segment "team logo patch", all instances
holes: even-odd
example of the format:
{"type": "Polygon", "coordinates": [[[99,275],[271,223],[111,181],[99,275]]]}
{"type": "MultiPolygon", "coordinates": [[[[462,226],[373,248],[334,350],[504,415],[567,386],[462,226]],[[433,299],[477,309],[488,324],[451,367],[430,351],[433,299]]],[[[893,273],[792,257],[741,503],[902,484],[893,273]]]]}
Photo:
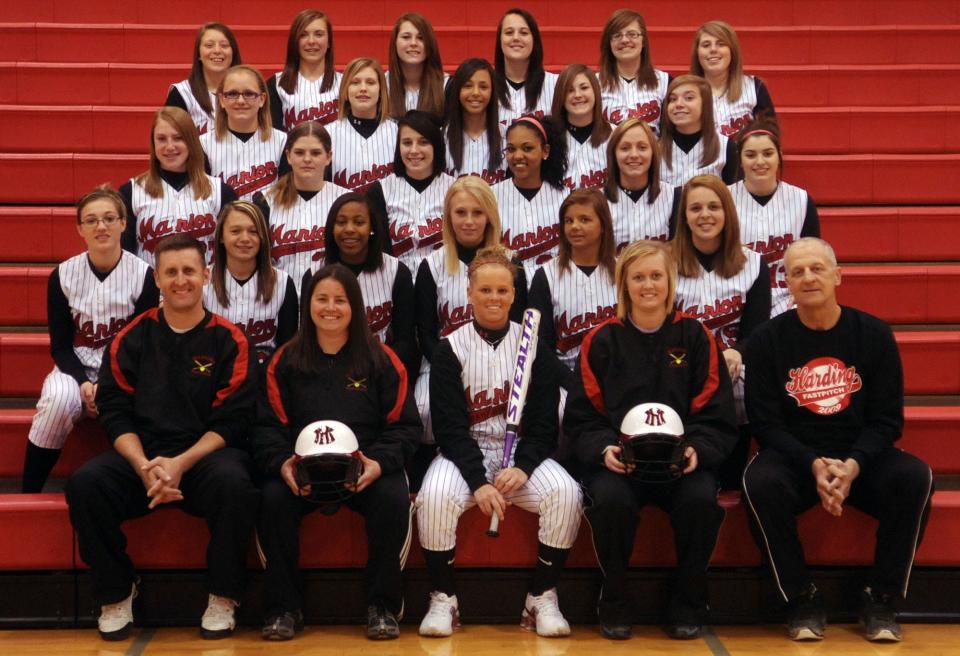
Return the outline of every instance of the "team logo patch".
{"type": "Polygon", "coordinates": [[[193,364],[192,373],[208,377],[212,376],[212,369],[214,364],[214,360],[212,357],[204,355],[199,355],[197,356],[192,356],[193,364]]]}
{"type": "Polygon", "coordinates": [[[672,368],[685,368],[689,367],[687,358],[688,352],[686,348],[680,347],[675,347],[667,350],[668,362],[668,366],[672,368]]]}
{"type": "Polygon", "coordinates": [[[803,407],[818,415],[834,415],[849,407],[851,396],[862,388],[862,380],[854,367],[848,367],[840,360],[831,357],[815,358],[803,366],[789,371],[789,379],[785,386],[787,393],[797,401],[798,406],[803,407]]]}
{"type": "Polygon", "coordinates": [[[353,379],[348,376],[347,379],[348,382],[346,386],[346,390],[361,391],[367,391],[367,378],[353,379]]]}

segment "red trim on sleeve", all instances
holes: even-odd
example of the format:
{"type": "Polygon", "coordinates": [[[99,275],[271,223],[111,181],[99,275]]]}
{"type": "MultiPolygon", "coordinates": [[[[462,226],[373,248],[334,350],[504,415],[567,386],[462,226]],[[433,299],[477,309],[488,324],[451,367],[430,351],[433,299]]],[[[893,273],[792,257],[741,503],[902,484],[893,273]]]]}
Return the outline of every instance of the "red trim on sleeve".
{"type": "Polygon", "coordinates": [[[284,426],[291,422],[287,417],[287,412],[283,406],[283,398],[280,394],[280,386],[277,382],[277,363],[280,362],[280,355],[290,342],[288,342],[277,349],[267,366],[267,400],[270,401],[270,407],[273,408],[273,412],[284,426]]]}
{"type": "Polygon", "coordinates": [[[249,344],[245,335],[235,324],[216,314],[211,314],[211,320],[206,327],[219,326],[227,329],[238,348],[238,354],[233,364],[233,370],[227,386],[217,392],[211,407],[215,408],[219,406],[238,390],[249,376],[250,363],[249,354],[249,344]]]}
{"type": "Polygon", "coordinates": [[[134,387],[130,384],[117,362],[117,355],[121,341],[127,334],[145,318],[157,320],[159,308],[152,308],[136,317],[121,329],[114,338],[110,345],[111,367],[111,372],[117,385],[126,393],[132,395],[135,393],[134,387]]]}
{"type": "Polygon", "coordinates": [[[709,361],[708,374],[700,393],[692,399],[690,407],[690,414],[693,415],[698,413],[712,397],[716,392],[719,386],[719,360],[717,343],[712,334],[703,324],[699,324],[706,336],[709,349],[709,361]]]}
{"type": "Polygon", "coordinates": [[[380,346],[387,355],[398,374],[399,378],[397,397],[395,403],[387,415],[386,419],[388,424],[398,421],[401,415],[404,404],[405,404],[408,391],[408,374],[401,360],[391,348],[384,344],[380,346]]]}
{"type": "Polygon", "coordinates": [[[287,347],[290,342],[288,342],[276,350],[270,361],[267,371],[267,396],[271,407],[278,418],[283,425],[288,425],[289,421],[284,408],[282,398],[276,376],[276,368],[282,353],[287,347]]]}
{"type": "Polygon", "coordinates": [[[605,321],[587,333],[582,342],[580,354],[581,376],[585,391],[587,396],[597,411],[606,416],[608,413],[604,402],[601,388],[589,364],[589,351],[591,347],[593,338],[598,331],[606,325],[613,323],[623,325],[621,321],[617,318],[612,318],[605,321]]]}

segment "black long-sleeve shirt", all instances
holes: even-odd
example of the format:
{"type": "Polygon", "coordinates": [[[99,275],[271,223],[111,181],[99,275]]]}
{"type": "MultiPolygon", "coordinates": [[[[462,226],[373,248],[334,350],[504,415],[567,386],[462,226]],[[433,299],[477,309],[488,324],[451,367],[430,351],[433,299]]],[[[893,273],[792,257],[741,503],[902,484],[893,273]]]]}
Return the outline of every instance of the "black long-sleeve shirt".
{"type": "Polygon", "coordinates": [[[155,308],[138,316],[119,333],[106,349],[100,371],[97,403],[101,421],[111,441],[126,433],[137,433],[147,457],[178,455],[193,445],[205,432],[214,431],[232,446],[241,444],[244,432],[254,416],[256,385],[253,366],[256,360],[249,342],[241,330],[225,319],[205,311],[204,318],[186,333],[176,333],[166,322],[162,309],[155,308]]]}
{"type": "Polygon", "coordinates": [[[750,425],[762,448],[774,448],[788,456],[796,465],[808,472],[816,457],[854,458],[863,470],[869,466],[871,458],[892,445],[901,436],[903,424],[903,373],[897,345],[890,327],[876,317],[850,307],[842,307],[838,323],[828,330],[811,330],[802,323],[795,309],[785,312],[759,328],[750,341],[744,360],[747,371],[745,397],[750,425]]]}
{"type": "Polygon", "coordinates": [[[696,451],[700,468],[716,470],[733,449],[737,439],[736,419],[731,386],[726,367],[722,365],[716,341],[702,324],[677,312],[667,317],[659,329],[651,333],[642,332],[628,320],[613,319],[595,329],[585,338],[576,370],[577,379],[567,398],[563,426],[565,434],[571,439],[578,458],[588,466],[598,468],[602,466],[604,448],[617,444],[620,426],[628,411],[640,403],[657,402],[668,405],[678,413],[683,421],[686,439],[696,451]]]}
{"type": "MultiPolygon", "coordinates": [[[[47,310],[51,355],[57,368],[62,372],[72,377],[80,384],[89,381],[84,368],[74,349],[74,339],[76,331],[69,302],[63,292],[59,274],[59,268],[55,267],[52,271],[48,280],[47,303],[47,310]]],[[[157,306],[159,302],[159,292],[154,281],[153,270],[148,268],[144,278],[142,291],[134,306],[133,314],[128,319],[157,306]]],[[[91,272],[103,283],[113,270],[103,272],[96,269],[87,257],[91,272]]]]}
{"type": "Polygon", "coordinates": [[[408,384],[406,369],[389,347],[381,346],[387,355],[388,363],[378,368],[366,377],[358,379],[349,375],[349,362],[344,349],[333,355],[321,354],[323,375],[304,374],[292,365],[289,344],[275,352],[267,371],[266,394],[259,402],[257,423],[250,437],[255,465],[265,475],[279,475],[282,463],[293,455],[297,437],[305,426],[315,421],[336,420],[348,425],[357,437],[360,450],[368,457],[379,462],[383,474],[400,471],[419,445],[422,432],[422,423],[408,384]]]}
{"type": "MultiPolygon", "coordinates": [[[[462,376],[463,368],[447,339],[442,339],[435,350],[430,373],[430,409],[433,434],[442,455],[456,464],[472,492],[487,483],[482,450],[476,439],[472,436],[468,401],[462,376]]],[[[523,410],[521,434],[517,442],[514,457],[514,465],[529,475],[557,448],[559,388],[553,373],[560,367],[551,349],[538,348],[523,410]]],[[[503,348],[501,341],[514,323],[501,330],[484,330],[475,321],[458,330],[475,330],[491,349],[503,348]]],[[[508,360],[512,363],[514,357],[511,353],[508,360]]],[[[501,410],[506,412],[506,403],[501,410]]]]}

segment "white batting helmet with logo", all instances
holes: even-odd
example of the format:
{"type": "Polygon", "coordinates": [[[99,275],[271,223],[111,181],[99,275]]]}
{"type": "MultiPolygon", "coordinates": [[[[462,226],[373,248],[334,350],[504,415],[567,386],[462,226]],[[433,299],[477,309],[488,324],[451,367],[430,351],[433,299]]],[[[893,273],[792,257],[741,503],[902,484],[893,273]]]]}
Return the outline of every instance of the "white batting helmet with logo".
{"type": "Polygon", "coordinates": [[[354,493],[347,485],[355,485],[362,471],[362,466],[359,457],[359,444],[353,431],[342,422],[331,420],[311,422],[301,430],[296,441],[295,450],[296,458],[294,467],[297,484],[303,487],[310,486],[311,490],[310,499],[319,503],[335,503],[346,499],[354,493]]]}
{"type": "Polygon", "coordinates": [[[668,482],[679,478],[686,465],[685,451],[687,446],[683,423],[678,413],[668,405],[657,403],[643,403],[632,408],[626,415],[621,423],[620,430],[621,462],[635,466],[632,474],[643,482],[658,483],[668,482]]]}

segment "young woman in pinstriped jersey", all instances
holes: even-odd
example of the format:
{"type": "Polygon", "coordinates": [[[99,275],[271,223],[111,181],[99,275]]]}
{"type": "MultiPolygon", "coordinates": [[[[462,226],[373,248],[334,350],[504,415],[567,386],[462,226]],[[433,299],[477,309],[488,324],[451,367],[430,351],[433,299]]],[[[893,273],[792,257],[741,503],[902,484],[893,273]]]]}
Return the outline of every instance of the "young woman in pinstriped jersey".
{"type": "Polygon", "coordinates": [[[446,99],[444,136],[447,146],[446,159],[447,173],[452,176],[475,175],[481,177],[489,186],[506,179],[505,163],[503,156],[503,127],[500,123],[498,98],[502,93],[502,82],[490,64],[484,59],[472,58],[462,62],[453,75],[447,88],[446,99]]]}
{"type": "Polygon", "coordinates": [[[564,129],[567,147],[567,167],[564,183],[569,189],[602,187],[607,180],[607,143],[612,132],[612,127],[603,116],[600,98],[600,88],[594,73],[583,64],[571,64],[562,71],[558,79],[551,113],[564,129]]]}
{"type": "Polygon", "coordinates": [[[443,71],[437,38],[429,21],[420,14],[411,12],[397,18],[390,37],[387,79],[392,118],[398,119],[411,110],[426,111],[438,117],[443,117],[445,87],[448,77],[443,71]]]}
{"type": "Polygon", "coordinates": [[[513,120],[522,115],[532,115],[541,117],[548,113],[553,100],[558,74],[545,71],[543,65],[543,45],[538,25],[534,17],[524,9],[514,8],[507,11],[499,22],[496,36],[494,64],[498,75],[503,83],[503,96],[498,97],[500,104],[500,121],[505,126],[509,126],[513,120]]]}

